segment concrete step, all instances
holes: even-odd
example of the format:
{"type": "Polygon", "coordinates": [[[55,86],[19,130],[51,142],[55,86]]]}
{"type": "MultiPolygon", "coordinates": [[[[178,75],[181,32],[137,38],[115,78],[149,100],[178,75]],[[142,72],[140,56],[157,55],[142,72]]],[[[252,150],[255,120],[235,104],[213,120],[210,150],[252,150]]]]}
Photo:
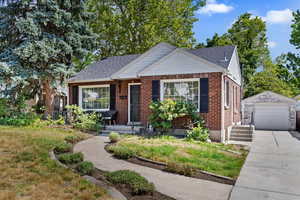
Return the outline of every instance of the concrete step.
{"type": "Polygon", "coordinates": [[[243,137],[248,138],[246,137],[251,138],[252,138],[252,135],[247,133],[248,134],[244,134],[238,133],[240,134],[235,133],[231,133],[230,136],[231,137],[243,137]]]}
{"type": "Polygon", "coordinates": [[[113,130],[115,131],[109,130],[103,130],[99,133],[102,135],[108,136],[111,132],[116,132],[120,134],[135,134],[140,133],[135,131],[134,132],[130,131],[123,131],[125,130],[121,131],[117,131],[113,130]]]}
{"type": "Polygon", "coordinates": [[[135,126],[131,127],[133,126],[121,125],[107,125],[106,127],[105,125],[105,130],[114,131],[121,131],[119,132],[124,131],[135,132],[139,132],[141,128],[144,128],[141,126],[135,126]]]}
{"type": "Polygon", "coordinates": [[[232,130],[251,130],[250,126],[234,126],[233,125],[232,130]]]}
{"type": "Polygon", "coordinates": [[[244,141],[251,142],[252,140],[252,138],[244,137],[236,136],[232,136],[231,135],[230,140],[235,141],[244,141]]]}
{"type": "Polygon", "coordinates": [[[244,129],[238,130],[239,129],[234,129],[230,131],[232,132],[230,133],[244,134],[251,134],[251,131],[247,130],[242,130],[244,129]]]}

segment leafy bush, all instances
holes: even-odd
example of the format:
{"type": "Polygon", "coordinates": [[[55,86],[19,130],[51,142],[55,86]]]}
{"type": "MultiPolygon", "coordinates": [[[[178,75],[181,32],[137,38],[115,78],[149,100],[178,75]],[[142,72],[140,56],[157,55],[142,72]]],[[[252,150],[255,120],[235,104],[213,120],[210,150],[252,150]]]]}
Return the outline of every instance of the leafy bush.
{"type": "Polygon", "coordinates": [[[29,112],[27,113],[19,113],[9,116],[7,116],[0,118],[0,125],[17,126],[28,126],[34,124],[38,117],[36,114],[29,112]]]}
{"type": "Polygon", "coordinates": [[[135,156],[135,152],[128,148],[123,146],[112,146],[108,149],[113,152],[113,154],[116,158],[123,159],[127,159],[131,158],[135,156]]]}
{"type": "Polygon", "coordinates": [[[64,142],[62,143],[57,144],[55,148],[54,147],[54,152],[58,154],[70,152],[72,148],[72,145],[64,142]]]}
{"type": "Polygon", "coordinates": [[[82,175],[90,175],[92,172],[94,168],[94,167],[93,163],[86,161],[84,161],[80,163],[76,166],[76,170],[82,175]]]}
{"type": "Polygon", "coordinates": [[[180,164],[173,162],[168,162],[166,166],[165,171],[166,171],[182,175],[188,176],[192,176],[193,174],[194,168],[190,166],[187,164],[180,164]]]}
{"type": "Polygon", "coordinates": [[[95,113],[89,113],[91,114],[85,113],[84,113],[82,109],[79,107],[75,105],[69,105],[65,107],[68,109],[69,113],[68,121],[76,128],[84,130],[95,131],[100,131],[102,127],[103,122],[102,121],[101,116],[95,113]]]}
{"type": "Polygon", "coordinates": [[[110,132],[109,137],[110,141],[113,143],[115,143],[119,141],[120,140],[120,136],[119,133],[115,132],[110,132]]]}
{"type": "Polygon", "coordinates": [[[157,102],[153,102],[150,104],[151,114],[149,118],[151,124],[154,128],[163,133],[167,133],[172,127],[172,122],[177,118],[183,117],[186,116],[190,116],[192,120],[192,123],[198,123],[201,119],[199,115],[200,114],[196,112],[197,110],[194,105],[186,102],[182,102],[176,101],[169,99],[166,100],[157,102]]]}
{"type": "Polygon", "coordinates": [[[62,154],[58,156],[58,160],[65,164],[75,164],[83,161],[83,155],[80,151],[79,153],[68,153],[62,154]]]}
{"type": "Polygon", "coordinates": [[[114,184],[122,184],[129,185],[132,191],[132,194],[136,195],[152,193],[155,189],[153,183],[149,183],[146,179],[139,174],[133,171],[127,170],[122,170],[118,171],[112,172],[106,174],[107,179],[114,184]]]}
{"type": "Polygon", "coordinates": [[[71,136],[67,136],[63,139],[67,142],[73,144],[75,144],[82,140],[83,139],[79,136],[75,135],[69,135],[71,136]]]}
{"type": "Polygon", "coordinates": [[[204,126],[199,123],[197,126],[198,127],[195,127],[191,130],[187,131],[187,135],[186,139],[189,140],[194,140],[198,141],[205,142],[207,141],[209,137],[209,133],[207,128],[203,127],[204,126]]]}

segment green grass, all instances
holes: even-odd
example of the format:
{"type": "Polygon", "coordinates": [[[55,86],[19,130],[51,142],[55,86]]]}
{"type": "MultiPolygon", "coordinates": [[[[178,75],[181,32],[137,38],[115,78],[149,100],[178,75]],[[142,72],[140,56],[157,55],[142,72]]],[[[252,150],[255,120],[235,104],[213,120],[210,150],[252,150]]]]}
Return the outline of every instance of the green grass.
{"type": "Polygon", "coordinates": [[[189,166],[220,175],[237,178],[247,155],[247,151],[241,149],[234,145],[227,145],[215,143],[188,142],[184,140],[166,137],[149,139],[138,137],[127,137],[119,141],[116,146],[109,147],[111,151],[118,153],[125,150],[131,152],[135,155],[161,162],[168,163],[176,163],[189,166]],[[241,155],[228,152],[227,150],[231,150],[242,153],[241,155]]]}
{"type": "Polygon", "coordinates": [[[25,127],[19,128],[14,127],[0,126],[0,199],[10,200],[23,199],[39,200],[43,199],[52,200],[62,199],[67,200],[84,200],[89,199],[93,200],[97,199],[106,200],[110,199],[102,188],[96,186],[88,182],[70,170],[60,166],[54,161],[49,158],[49,151],[59,144],[61,144],[66,136],[79,136],[84,139],[89,136],[72,130],[66,130],[51,128],[29,128],[25,127]]]}

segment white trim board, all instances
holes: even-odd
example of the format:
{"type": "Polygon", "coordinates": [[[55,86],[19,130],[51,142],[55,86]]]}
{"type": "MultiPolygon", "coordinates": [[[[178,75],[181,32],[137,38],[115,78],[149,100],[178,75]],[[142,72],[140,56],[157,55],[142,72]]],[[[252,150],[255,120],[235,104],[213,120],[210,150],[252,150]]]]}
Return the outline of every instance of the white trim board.
{"type": "MultiPolygon", "coordinates": [[[[102,85],[90,85],[78,86],[78,91],[79,89],[78,96],[79,96],[78,99],[78,103],[79,107],[85,111],[109,111],[110,108],[106,109],[83,109],[82,106],[82,89],[85,88],[101,88],[106,87],[110,88],[110,85],[108,84],[104,84],[102,85]]],[[[109,95],[110,97],[110,94],[109,95]]]]}

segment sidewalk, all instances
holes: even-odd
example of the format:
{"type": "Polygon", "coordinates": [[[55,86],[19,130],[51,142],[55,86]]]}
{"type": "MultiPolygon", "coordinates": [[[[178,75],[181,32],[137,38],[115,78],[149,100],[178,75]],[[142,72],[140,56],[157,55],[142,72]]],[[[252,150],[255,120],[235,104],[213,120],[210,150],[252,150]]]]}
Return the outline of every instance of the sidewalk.
{"type": "Polygon", "coordinates": [[[84,155],[86,160],[93,162],[96,167],[100,169],[105,171],[109,171],[122,170],[127,169],[135,171],[139,173],[150,181],[154,183],[157,191],[174,198],[178,200],[228,200],[228,198],[232,188],[232,186],[214,182],[198,179],[183,176],[165,172],[159,170],[146,167],[127,162],[128,161],[120,160],[116,159],[106,152],[104,148],[108,138],[101,136],[97,136],[79,143],[74,147],[74,152],[82,152],[84,155]]]}

